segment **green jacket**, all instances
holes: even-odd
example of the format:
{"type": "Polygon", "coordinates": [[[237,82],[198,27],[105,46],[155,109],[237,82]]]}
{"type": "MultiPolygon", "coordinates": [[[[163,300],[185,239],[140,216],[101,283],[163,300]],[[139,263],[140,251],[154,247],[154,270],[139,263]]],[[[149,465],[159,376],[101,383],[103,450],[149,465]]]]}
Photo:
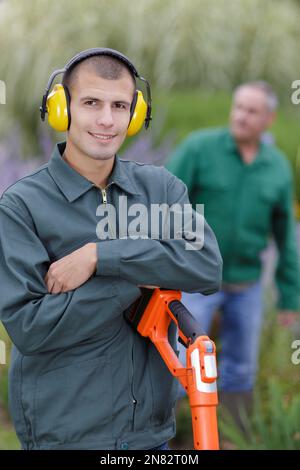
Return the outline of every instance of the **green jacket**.
{"type": "Polygon", "coordinates": [[[279,250],[279,258],[276,273],[276,279],[280,294],[279,307],[283,309],[297,309],[299,293],[299,269],[292,201],[292,176],[288,161],[275,147],[262,143],[254,162],[249,165],[244,164],[231,134],[227,128],[193,132],[176,150],[167,164],[167,168],[187,185],[191,204],[204,204],[204,213],[218,240],[223,260],[223,281],[229,283],[240,283],[258,280],[261,273],[261,261],[260,254],[267,244],[269,235],[273,234],[279,250]]]}
{"type": "MultiPolygon", "coordinates": [[[[152,203],[183,204],[189,202],[186,187],[165,169],[121,160],[117,156],[105,193],[73,169],[60,157],[66,147],[64,142],[56,146],[50,162],[8,188],[0,200],[0,318],[15,345],[12,352],[9,382],[10,410],[23,449],[145,449],[155,447],[175,435],[174,407],[177,390],[177,385],[152,343],[135,332],[125,320],[123,313],[140,295],[139,285],[157,285],[167,288],[213,293],[220,288],[222,262],[216,240],[209,226],[205,223],[205,243],[200,251],[186,251],[183,239],[119,239],[99,240],[96,231],[98,221],[97,209],[105,199],[116,207],[117,217],[119,195],[128,196],[128,204],[141,203],[148,206],[152,203]],[[44,277],[51,263],[91,241],[98,243],[99,259],[96,274],[76,290],[58,294],[48,294],[44,277]]],[[[171,327],[170,342],[176,347],[176,329],[171,327]]]]}

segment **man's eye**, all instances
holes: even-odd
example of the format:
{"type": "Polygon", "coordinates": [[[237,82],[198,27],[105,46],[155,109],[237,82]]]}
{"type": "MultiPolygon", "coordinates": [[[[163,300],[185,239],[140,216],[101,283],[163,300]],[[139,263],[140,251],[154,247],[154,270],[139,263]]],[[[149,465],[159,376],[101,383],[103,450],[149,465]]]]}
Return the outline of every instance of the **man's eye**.
{"type": "Polygon", "coordinates": [[[119,109],[126,109],[126,105],[122,103],[115,103],[115,107],[119,109]]]}
{"type": "Polygon", "coordinates": [[[85,100],[85,105],[92,106],[96,105],[96,100],[87,100],[86,102],[85,100]]]}

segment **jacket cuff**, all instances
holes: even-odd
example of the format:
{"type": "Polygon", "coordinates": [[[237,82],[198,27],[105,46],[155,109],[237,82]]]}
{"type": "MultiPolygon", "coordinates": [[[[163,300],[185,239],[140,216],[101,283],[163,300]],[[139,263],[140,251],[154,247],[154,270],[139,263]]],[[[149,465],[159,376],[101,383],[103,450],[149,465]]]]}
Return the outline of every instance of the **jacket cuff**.
{"type": "Polygon", "coordinates": [[[119,276],[120,272],[120,252],[121,252],[119,244],[120,240],[109,240],[109,241],[96,242],[97,248],[97,260],[96,275],[111,276],[119,276]]]}

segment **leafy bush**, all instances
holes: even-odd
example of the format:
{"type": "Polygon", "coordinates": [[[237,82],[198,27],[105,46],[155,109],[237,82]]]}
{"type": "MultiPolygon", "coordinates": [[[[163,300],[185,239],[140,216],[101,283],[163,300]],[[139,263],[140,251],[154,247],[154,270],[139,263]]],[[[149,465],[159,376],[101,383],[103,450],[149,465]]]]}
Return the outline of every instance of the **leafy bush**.
{"type": "Polygon", "coordinates": [[[89,47],[102,46],[119,49],[130,57],[142,74],[146,76],[157,89],[167,91],[179,88],[183,90],[200,89],[208,92],[219,90],[231,91],[235,85],[245,80],[262,78],[269,80],[285,101],[290,101],[292,82],[300,77],[299,47],[300,37],[299,23],[300,7],[298,2],[290,0],[238,0],[234,1],[220,0],[133,0],[110,0],[108,8],[107,0],[66,0],[62,3],[58,0],[28,0],[24,3],[17,0],[1,0],[0,5],[0,43],[4,45],[1,56],[0,79],[5,81],[7,86],[7,105],[1,108],[0,135],[4,135],[18,122],[26,144],[26,150],[30,154],[36,143],[36,136],[41,126],[38,109],[43,91],[52,71],[63,66],[75,53],[89,47]]]}
{"type": "Polygon", "coordinates": [[[264,400],[261,395],[257,397],[252,418],[248,420],[244,419],[246,433],[242,433],[239,429],[229,417],[220,421],[220,427],[222,434],[234,444],[237,449],[242,450],[300,450],[300,429],[299,425],[300,419],[300,394],[288,396],[284,390],[285,387],[276,380],[272,379],[268,381],[268,393],[264,400]]]}
{"type": "Polygon", "coordinates": [[[299,394],[300,390],[298,366],[293,364],[291,360],[293,339],[300,336],[299,323],[296,323],[292,331],[278,326],[276,319],[276,312],[271,310],[266,317],[261,339],[260,367],[256,387],[256,396],[254,410],[252,418],[244,423],[248,431],[245,437],[229,418],[220,421],[220,427],[224,435],[239,449],[300,449],[300,401],[299,394]]]}
{"type": "MultiPolygon", "coordinates": [[[[250,419],[242,414],[246,434],[241,432],[229,415],[219,406],[219,429],[222,436],[222,445],[227,448],[243,450],[266,449],[300,449],[300,390],[298,366],[294,365],[291,360],[292,351],[291,346],[294,337],[299,337],[299,323],[292,332],[278,326],[275,312],[270,309],[265,320],[261,340],[261,347],[258,376],[255,391],[255,403],[253,413],[250,419]]],[[[193,443],[189,406],[186,399],[178,406],[177,421],[177,434],[174,444],[174,448],[193,449],[193,443]]]]}

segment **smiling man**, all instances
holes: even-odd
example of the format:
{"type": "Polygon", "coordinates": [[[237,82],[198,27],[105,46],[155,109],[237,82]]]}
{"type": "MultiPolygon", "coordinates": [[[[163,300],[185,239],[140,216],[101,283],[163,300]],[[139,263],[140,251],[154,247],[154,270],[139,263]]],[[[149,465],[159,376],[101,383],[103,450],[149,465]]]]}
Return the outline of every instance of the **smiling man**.
{"type": "MultiPolygon", "coordinates": [[[[105,197],[105,189],[115,161],[115,155],[125,139],[130,118],[130,110],[136,88],[135,78],[129,70],[123,63],[109,56],[92,56],[66,72],[62,82],[69,92],[70,96],[70,113],[72,117],[65,148],[62,157],[74,170],[97,186],[105,197]]],[[[64,259],[52,264],[45,278],[49,292],[56,293],[73,289],[78,287],[90,277],[95,270],[97,261],[96,244],[91,242],[64,259]]]]}
{"type": "MultiPolygon", "coordinates": [[[[49,93],[50,85],[46,89],[41,110],[42,119],[47,105],[49,122],[56,128],[67,130],[66,141],[56,145],[48,163],[6,190],[0,201],[0,317],[14,344],[11,361],[9,388],[11,414],[23,449],[166,449],[168,440],[175,434],[174,409],[178,386],[152,343],[137,334],[125,320],[124,312],[141,294],[139,285],[160,287],[208,294],[218,291],[221,280],[222,261],[216,240],[209,226],[204,224],[201,249],[186,250],[185,230],[174,239],[161,236],[133,238],[128,234],[118,238],[110,224],[107,238],[97,237],[99,207],[113,206],[118,220],[124,215],[119,206],[119,200],[126,197],[128,208],[140,203],[150,211],[152,204],[183,205],[189,203],[186,187],[165,169],[122,160],[116,154],[127,135],[131,134],[143,104],[136,86],[137,71],[126,56],[110,49],[92,49],[79,54],[64,69],[63,83],[49,93]]],[[[176,330],[170,327],[170,341],[176,348],[176,330]]],[[[150,116],[149,101],[144,125],[150,116]]]]}
{"type": "Polygon", "coordinates": [[[115,155],[125,139],[130,117],[130,109],[136,87],[135,79],[128,69],[111,57],[105,56],[100,58],[96,56],[85,60],[73,70],[66,73],[63,80],[63,84],[69,90],[72,97],[70,108],[71,116],[76,116],[76,120],[72,122],[68,134],[65,156],[80,166],[89,164],[92,171],[96,169],[98,175],[97,179],[99,184],[99,169],[107,168],[107,174],[111,172],[115,155]]]}

